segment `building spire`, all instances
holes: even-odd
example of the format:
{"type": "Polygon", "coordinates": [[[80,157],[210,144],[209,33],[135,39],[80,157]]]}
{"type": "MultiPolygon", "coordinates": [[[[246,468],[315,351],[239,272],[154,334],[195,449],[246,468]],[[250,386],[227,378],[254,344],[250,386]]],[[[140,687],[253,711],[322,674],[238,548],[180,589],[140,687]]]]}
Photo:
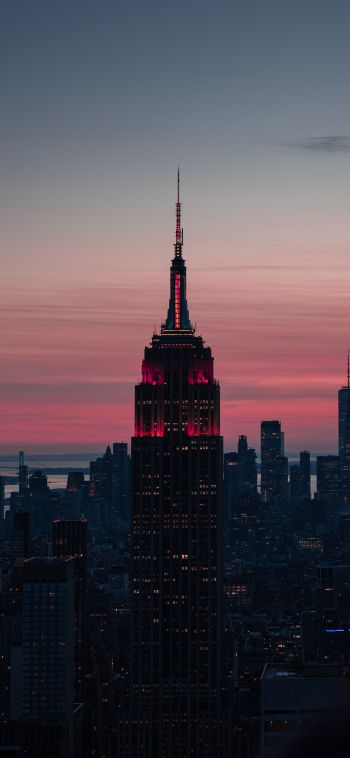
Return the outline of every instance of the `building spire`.
{"type": "Polygon", "coordinates": [[[177,191],[176,214],[176,226],[175,257],[182,257],[183,231],[181,225],[181,213],[180,190],[180,172],[178,166],[177,179],[177,191]]]}
{"type": "Polygon", "coordinates": [[[181,225],[180,179],[180,172],[178,167],[177,178],[176,224],[175,249],[175,254],[172,263],[170,273],[170,296],[168,312],[166,321],[162,326],[162,334],[174,335],[180,332],[193,334],[194,330],[190,321],[186,296],[186,271],[185,262],[182,256],[183,232],[181,225]]]}

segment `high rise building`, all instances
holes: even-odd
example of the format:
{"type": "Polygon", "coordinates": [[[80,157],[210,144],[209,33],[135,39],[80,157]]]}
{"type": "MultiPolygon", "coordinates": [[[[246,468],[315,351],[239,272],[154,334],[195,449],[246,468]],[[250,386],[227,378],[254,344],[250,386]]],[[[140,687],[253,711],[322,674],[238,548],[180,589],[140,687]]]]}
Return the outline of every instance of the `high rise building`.
{"type": "Polygon", "coordinates": [[[25,511],[16,511],[13,515],[13,523],[11,533],[11,556],[13,560],[21,559],[25,559],[30,556],[31,546],[30,521],[30,514],[25,511]]]}
{"type": "Polygon", "coordinates": [[[27,489],[28,485],[28,466],[24,464],[24,451],[20,451],[19,454],[19,490],[20,494],[27,489]]]}
{"type": "Polygon", "coordinates": [[[55,520],[53,524],[53,555],[57,558],[74,558],[75,564],[74,578],[75,582],[74,605],[74,672],[75,698],[76,702],[82,702],[83,694],[85,654],[85,629],[86,615],[85,611],[86,595],[87,567],[87,520],[83,519],[55,520]]]}
{"type": "Polygon", "coordinates": [[[316,462],[317,470],[317,495],[320,497],[335,496],[339,495],[340,485],[340,475],[339,456],[329,455],[327,456],[317,456],[316,462]]]}
{"type": "Polygon", "coordinates": [[[29,488],[24,488],[20,497],[20,507],[24,510],[30,512],[31,530],[33,536],[44,535],[51,532],[51,527],[52,521],[57,515],[60,504],[60,498],[58,494],[50,490],[47,481],[47,477],[42,471],[38,470],[29,476],[29,488]]]}
{"type": "Polygon", "coordinates": [[[131,664],[131,745],[127,754],[153,758],[189,756],[207,758],[222,754],[222,723],[220,719],[222,604],[222,516],[221,509],[222,471],[222,443],[219,414],[220,409],[219,384],[214,378],[212,354],[190,322],[186,296],[186,266],[182,255],[183,241],[178,179],[175,252],[170,271],[170,299],[167,317],[159,335],[154,333],[150,347],[146,347],[142,367],[142,380],[135,388],[135,432],[132,442],[132,453],[131,664]]]}
{"type": "Polygon", "coordinates": [[[5,478],[2,476],[0,476],[0,537],[3,533],[4,529],[4,521],[5,501],[5,478]]]}
{"type": "MultiPolygon", "coordinates": [[[[11,649],[11,678],[10,729],[5,739],[5,744],[24,744],[29,739],[31,748],[23,751],[27,756],[65,755],[69,758],[80,754],[74,741],[75,710],[73,700],[74,658],[74,560],[32,558],[24,562],[21,570],[22,580],[22,598],[21,641],[11,649]]],[[[3,733],[0,738],[4,740],[3,733]]]]}
{"type": "Polygon", "coordinates": [[[338,391],[338,451],[340,463],[341,465],[343,460],[344,450],[346,420],[348,408],[350,400],[350,360],[349,351],[348,351],[347,374],[347,384],[342,386],[338,391]]]}
{"type": "Polygon", "coordinates": [[[90,462],[90,484],[91,494],[105,499],[110,504],[112,500],[113,468],[113,458],[110,446],[108,445],[104,454],[102,457],[90,462]]]}
{"type": "Polygon", "coordinates": [[[311,496],[311,481],[310,476],[311,472],[310,459],[310,452],[306,450],[300,452],[300,495],[301,499],[306,500],[310,500],[311,496]]]}
{"type": "Polygon", "coordinates": [[[300,470],[300,466],[295,464],[296,465],[291,465],[290,470],[290,488],[289,486],[290,500],[291,504],[293,507],[297,506],[301,499],[301,493],[300,470]]]}
{"type": "Polygon", "coordinates": [[[288,462],[284,455],[284,436],[282,431],[280,422],[276,420],[270,421],[262,421],[261,426],[261,490],[262,502],[271,505],[284,505],[288,499],[288,462]]]}
{"type": "Polygon", "coordinates": [[[130,457],[128,454],[128,448],[127,443],[121,442],[115,442],[113,445],[113,495],[114,507],[117,515],[130,520],[130,457]]]}
{"type": "Polygon", "coordinates": [[[48,755],[64,755],[70,758],[80,755],[78,742],[75,738],[75,728],[77,709],[73,702],[74,656],[74,559],[31,558],[24,562],[21,569],[22,587],[21,639],[19,644],[13,645],[11,653],[11,695],[9,728],[0,734],[1,744],[22,745],[24,754],[30,757],[48,755]]]}
{"type": "Polygon", "coordinates": [[[255,449],[248,447],[247,437],[244,435],[240,435],[238,441],[238,447],[237,452],[229,452],[224,455],[224,490],[225,520],[228,521],[232,516],[232,511],[233,501],[242,494],[255,494],[257,491],[257,477],[256,454],[255,449]]]}
{"type": "Polygon", "coordinates": [[[45,718],[51,716],[60,716],[70,719],[73,711],[73,635],[74,601],[74,561],[70,559],[64,560],[32,558],[23,564],[22,653],[22,716],[29,720],[45,718]]]}

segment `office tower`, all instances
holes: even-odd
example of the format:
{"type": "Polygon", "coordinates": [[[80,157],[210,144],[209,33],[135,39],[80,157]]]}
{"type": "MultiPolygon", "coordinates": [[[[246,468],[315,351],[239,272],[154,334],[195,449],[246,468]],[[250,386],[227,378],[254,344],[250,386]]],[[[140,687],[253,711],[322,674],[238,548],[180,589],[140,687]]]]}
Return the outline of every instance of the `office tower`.
{"type": "Polygon", "coordinates": [[[13,560],[24,559],[29,558],[31,550],[30,527],[30,513],[23,511],[18,511],[13,514],[13,524],[11,532],[11,556],[13,560]]]}
{"type": "Polygon", "coordinates": [[[300,495],[301,499],[305,500],[309,500],[311,497],[311,483],[310,476],[311,472],[310,465],[310,452],[305,450],[300,452],[300,495]]]}
{"type": "Polygon", "coordinates": [[[12,648],[11,661],[11,682],[10,727],[1,731],[2,744],[17,744],[23,747],[23,754],[30,756],[61,755],[71,758],[80,755],[78,744],[74,744],[74,727],[78,711],[73,706],[74,648],[74,560],[31,558],[22,564],[22,608],[21,643],[12,648]]]}
{"type": "Polygon", "coordinates": [[[214,378],[212,351],[195,332],[189,318],[186,296],[186,268],[182,254],[183,240],[180,217],[179,183],[178,185],[175,252],[170,271],[170,299],[167,317],[159,335],[154,333],[150,347],[146,347],[142,367],[142,382],[135,387],[135,434],[132,441],[131,674],[131,745],[127,754],[151,758],[180,757],[207,758],[222,754],[219,717],[220,706],[221,666],[222,515],[221,511],[222,467],[222,441],[219,428],[219,384],[214,378]]]}
{"type": "Polygon", "coordinates": [[[72,519],[70,520],[55,520],[53,524],[53,555],[57,558],[74,558],[75,564],[74,576],[75,580],[74,615],[74,664],[75,670],[74,681],[76,702],[81,702],[83,697],[83,688],[85,653],[85,615],[87,568],[87,519],[72,519]]]}
{"type": "Polygon", "coordinates": [[[94,523],[95,520],[97,526],[109,530],[112,528],[114,519],[113,508],[113,456],[110,446],[108,445],[104,454],[102,457],[90,462],[90,497],[94,498],[93,513],[90,508],[88,513],[89,523],[94,523]]]}
{"type": "Polygon", "coordinates": [[[28,466],[24,464],[24,452],[20,450],[19,455],[19,490],[20,494],[27,489],[28,485],[28,466]]]}
{"type": "Polygon", "coordinates": [[[60,497],[49,489],[47,481],[47,476],[41,471],[37,469],[29,478],[29,485],[28,489],[24,490],[21,498],[22,508],[30,513],[31,519],[31,530],[33,537],[40,535],[46,534],[51,532],[51,528],[52,520],[57,517],[60,503],[60,497]]]}
{"type": "Polygon", "coordinates": [[[29,478],[29,488],[31,492],[42,492],[46,493],[48,489],[47,477],[41,470],[36,470],[29,478]]]}
{"type": "Polygon", "coordinates": [[[332,496],[336,496],[339,494],[340,486],[340,473],[339,456],[329,455],[327,456],[317,456],[316,462],[317,474],[317,494],[319,497],[332,496]]]}
{"type": "Polygon", "coordinates": [[[117,515],[130,520],[130,458],[128,454],[128,448],[127,443],[122,442],[113,442],[113,497],[114,507],[117,515]]]}
{"type": "Polygon", "coordinates": [[[300,469],[300,465],[290,465],[290,486],[289,490],[290,494],[290,502],[293,507],[297,506],[301,499],[301,492],[300,469]]]}
{"type": "Polygon", "coordinates": [[[90,462],[90,480],[91,494],[96,496],[105,498],[108,503],[111,503],[112,499],[113,467],[113,458],[110,446],[108,445],[104,454],[102,457],[90,462]]]}
{"type": "Polygon", "coordinates": [[[248,447],[247,438],[245,435],[240,435],[238,441],[238,447],[237,452],[229,452],[224,455],[224,495],[225,517],[226,521],[230,519],[232,515],[232,511],[233,501],[242,494],[247,493],[253,494],[257,492],[257,477],[256,454],[255,449],[248,447]]]}
{"type": "Polygon", "coordinates": [[[261,676],[261,737],[259,758],[275,758],[279,756],[345,756],[347,752],[348,735],[340,728],[343,717],[342,706],[349,702],[350,692],[350,682],[345,675],[345,666],[336,667],[327,661],[323,661],[319,666],[309,665],[299,667],[266,663],[261,676]]]}
{"type": "Polygon", "coordinates": [[[51,716],[60,716],[70,719],[73,709],[73,635],[74,613],[74,559],[65,560],[32,558],[23,564],[23,600],[22,623],[23,672],[22,689],[22,716],[28,719],[39,719],[51,716]]]}
{"type": "Polygon", "coordinates": [[[84,473],[79,471],[72,471],[68,473],[66,489],[67,492],[75,493],[80,492],[84,484],[84,473]]]}
{"type": "Polygon", "coordinates": [[[338,391],[338,451],[340,463],[342,463],[344,452],[344,445],[346,422],[347,413],[350,399],[350,367],[349,350],[348,352],[347,375],[347,384],[342,386],[338,391]]]}
{"type": "Polygon", "coordinates": [[[5,478],[2,476],[0,476],[0,536],[3,534],[4,530],[4,521],[5,501],[5,478]]]}
{"type": "Polygon", "coordinates": [[[230,520],[232,517],[232,508],[235,497],[237,497],[237,491],[239,487],[239,480],[238,457],[238,453],[233,451],[224,454],[224,515],[225,529],[228,528],[230,520]]]}
{"type": "Polygon", "coordinates": [[[262,421],[261,426],[261,490],[262,502],[271,505],[279,505],[288,498],[288,464],[287,460],[283,454],[284,442],[283,435],[280,422],[276,420],[270,421],[262,421]]]}
{"type": "Polygon", "coordinates": [[[264,534],[263,515],[260,496],[258,493],[246,492],[241,494],[234,500],[232,508],[231,533],[231,543],[233,547],[247,548],[251,551],[255,551],[258,546],[265,545],[264,534]]]}
{"type": "Polygon", "coordinates": [[[255,493],[257,490],[257,479],[256,452],[254,448],[248,448],[247,436],[240,434],[238,442],[238,465],[240,472],[240,490],[239,494],[244,493],[255,493]]]}

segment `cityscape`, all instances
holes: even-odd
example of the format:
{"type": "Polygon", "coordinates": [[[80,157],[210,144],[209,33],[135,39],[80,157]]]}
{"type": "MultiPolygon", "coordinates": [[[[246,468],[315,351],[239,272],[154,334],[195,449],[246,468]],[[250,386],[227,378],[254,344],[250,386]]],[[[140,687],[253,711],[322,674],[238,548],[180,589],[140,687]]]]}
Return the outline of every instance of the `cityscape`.
{"type": "MultiPolygon", "coordinates": [[[[213,355],[190,321],[181,220],[180,177],[178,170],[174,251],[170,271],[170,296],[166,319],[145,348],[140,381],[135,387],[135,428],[131,443],[117,441],[107,445],[103,455],[91,460],[88,473],[78,466],[65,470],[65,486],[49,487],[47,472],[27,466],[24,450],[19,452],[18,475],[0,476],[1,572],[1,636],[0,745],[4,755],[43,756],[78,756],[164,758],[230,756],[248,758],[287,755],[286,749],[317,751],[319,733],[348,703],[350,680],[350,370],[348,351],[346,384],[338,389],[339,455],[322,455],[313,460],[309,450],[301,450],[299,463],[288,462],[281,420],[262,420],[260,457],[242,433],[235,450],[224,453],[220,427],[220,384],[215,377],[213,355]]],[[[332,726],[322,736],[323,747],[336,744],[332,726]]],[[[337,730],[340,751],[344,748],[342,731],[337,730]]]]}
{"type": "Polygon", "coordinates": [[[0,665],[0,758],[350,758],[350,738],[350,126],[350,4],[345,0],[250,0],[249,4],[232,0],[127,0],[1,0],[0,5],[0,665]]]}

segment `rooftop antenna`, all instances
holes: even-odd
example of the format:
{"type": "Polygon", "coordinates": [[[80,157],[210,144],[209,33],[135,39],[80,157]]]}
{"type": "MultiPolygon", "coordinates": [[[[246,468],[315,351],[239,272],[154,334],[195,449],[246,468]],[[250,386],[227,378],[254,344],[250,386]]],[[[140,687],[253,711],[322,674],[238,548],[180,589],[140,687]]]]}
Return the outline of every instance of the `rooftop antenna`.
{"type": "Polygon", "coordinates": [[[176,256],[181,256],[182,252],[183,236],[183,231],[181,228],[181,213],[180,190],[180,176],[179,167],[178,165],[177,180],[177,191],[176,214],[176,231],[175,252],[176,256]]]}

